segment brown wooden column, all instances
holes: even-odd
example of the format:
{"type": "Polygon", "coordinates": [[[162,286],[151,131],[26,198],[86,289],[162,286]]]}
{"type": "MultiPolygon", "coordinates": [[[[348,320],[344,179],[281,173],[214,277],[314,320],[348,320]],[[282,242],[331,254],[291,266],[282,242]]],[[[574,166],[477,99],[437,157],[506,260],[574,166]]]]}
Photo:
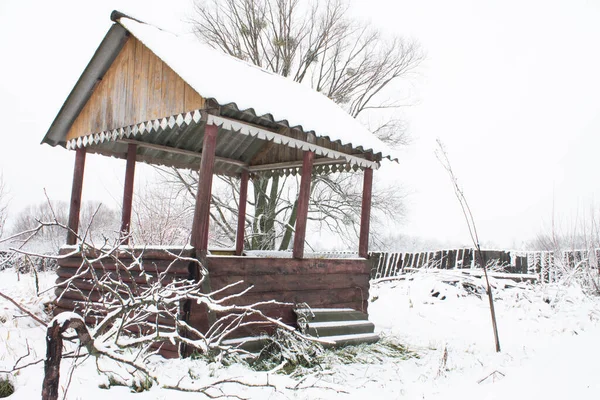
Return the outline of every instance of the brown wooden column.
{"type": "Polygon", "coordinates": [[[359,257],[367,258],[368,254],[369,234],[372,197],[373,170],[367,167],[364,171],[363,194],[362,198],[361,217],[359,244],[359,249],[358,253],[359,257]]]}
{"type": "Polygon", "coordinates": [[[129,244],[129,238],[130,228],[132,209],[133,193],[134,185],[135,167],[136,161],[137,145],[133,144],[128,144],[126,169],[125,176],[123,201],[122,206],[122,213],[121,228],[120,230],[122,237],[127,237],[123,242],[123,244],[129,244]]]}
{"type": "Polygon", "coordinates": [[[314,156],[314,152],[308,151],[303,154],[303,163],[302,167],[300,189],[298,197],[297,218],[296,218],[294,242],[293,249],[293,257],[299,259],[303,258],[304,252],[304,246],[307,221],[311,179],[314,156]]]}
{"type": "Polygon", "coordinates": [[[237,256],[241,256],[243,251],[244,245],[244,234],[246,218],[246,212],[247,198],[248,186],[249,174],[248,170],[243,170],[241,175],[240,190],[239,202],[238,217],[237,227],[236,242],[236,248],[235,253],[237,256]]]}
{"type": "Polygon", "coordinates": [[[199,172],[199,178],[192,231],[191,244],[197,251],[197,256],[206,255],[208,246],[208,238],[212,182],[214,166],[216,145],[216,140],[218,128],[216,125],[206,125],[204,135],[202,151],[202,155],[199,172]]]}
{"type": "Polygon", "coordinates": [[[85,164],[86,152],[86,148],[78,148],[76,152],[72,188],[68,225],[69,230],[66,241],[67,245],[73,245],[77,244],[77,234],[79,226],[83,181],[85,164]]]}

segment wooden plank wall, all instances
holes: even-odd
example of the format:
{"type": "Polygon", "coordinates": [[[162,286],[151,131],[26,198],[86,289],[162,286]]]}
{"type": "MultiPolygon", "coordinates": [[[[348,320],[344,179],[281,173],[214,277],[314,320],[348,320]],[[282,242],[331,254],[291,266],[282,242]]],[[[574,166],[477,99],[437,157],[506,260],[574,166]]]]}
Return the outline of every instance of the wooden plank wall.
{"type": "MultiPolygon", "coordinates": [[[[600,248],[592,251],[580,250],[562,251],[557,255],[551,251],[512,251],[482,250],[485,265],[494,264],[494,268],[504,272],[530,274],[539,274],[542,281],[551,283],[560,277],[561,269],[573,269],[578,264],[584,262],[598,269],[600,264],[600,248]]],[[[405,268],[420,268],[425,267],[445,269],[462,268],[473,268],[477,265],[483,265],[474,248],[462,248],[429,252],[406,253],[392,252],[371,252],[370,257],[373,267],[371,271],[371,278],[375,279],[396,276],[402,273],[405,268]]]]}
{"type": "MultiPolygon", "coordinates": [[[[303,259],[243,257],[209,257],[208,264],[211,288],[213,291],[242,280],[243,284],[221,293],[219,297],[238,293],[252,284],[253,288],[241,297],[227,302],[227,304],[247,305],[271,299],[288,303],[306,303],[313,308],[331,307],[336,308],[352,308],[366,313],[368,305],[370,264],[366,259],[303,259]]],[[[268,316],[281,319],[283,323],[295,325],[296,319],[292,310],[293,306],[270,305],[259,308],[268,316]]],[[[204,331],[208,325],[206,313],[197,304],[192,304],[191,313],[191,325],[204,331]]],[[[236,336],[252,335],[269,328],[259,327],[255,329],[241,330],[236,336]]]]}
{"type": "MultiPolygon", "coordinates": [[[[254,287],[242,296],[224,302],[224,304],[248,305],[263,301],[274,300],[291,304],[283,306],[271,304],[258,308],[268,316],[281,319],[286,324],[295,325],[296,319],[292,310],[292,304],[306,303],[313,308],[331,307],[338,308],[351,308],[367,312],[371,263],[363,259],[305,259],[217,256],[209,256],[207,267],[209,271],[211,291],[216,291],[240,280],[244,283],[219,293],[217,299],[239,293],[250,286],[254,287]]],[[[56,313],[67,311],[81,312],[89,300],[99,305],[102,294],[94,287],[89,275],[72,280],[77,290],[57,289],[56,313]]],[[[106,260],[101,263],[95,263],[94,267],[98,274],[108,273],[115,277],[120,276],[123,281],[131,285],[135,284],[144,287],[145,279],[139,275],[140,271],[138,266],[127,272],[115,262],[106,260]]],[[[173,257],[165,252],[156,251],[145,253],[143,260],[146,271],[150,271],[157,275],[168,267],[173,257]]],[[[57,284],[63,282],[75,275],[82,262],[80,254],[59,260],[57,284]]],[[[190,324],[203,332],[208,332],[209,320],[206,308],[195,303],[184,305],[190,309],[190,324]]],[[[187,278],[189,274],[189,262],[178,261],[169,268],[170,274],[165,281],[187,278]]],[[[239,330],[233,337],[252,335],[265,331],[271,331],[272,327],[260,325],[252,329],[239,330]]],[[[160,353],[167,357],[177,357],[177,348],[169,343],[164,343],[160,353]]],[[[174,322],[161,318],[161,323],[167,326],[174,326],[174,322]]],[[[95,317],[88,317],[87,322],[93,325],[96,321],[95,317]]],[[[127,266],[132,260],[127,257],[121,259],[127,266]]]]}
{"type": "Polygon", "coordinates": [[[92,95],[78,116],[67,135],[66,140],[100,132],[203,108],[205,103],[204,99],[184,81],[168,66],[135,37],[131,35],[103,78],[97,85],[92,95]]]}
{"type": "MultiPolygon", "coordinates": [[[[94,285],[89,273],[73,280],[76,290],[65,290],[61,288],[56,289],[55,315],[64,311],[74,311],[80,313],[87,306],[89,300],[97,306],[101,305],[100,299],[103,294],[94,285]]],[[[169,273],[162,282],[168,283],[174,279],[185,279],[189,277],[188,267],[189,261],[177,261],[171,266],[173,257],[164,251],[145,251],[143,259],[144,271],[152,275],[155,280],[159,273],[164,272],[169,266],[169,273]]],[[[115,279],[120,279],[131,287],[135,285],[141,289],[147,287],[146,278],[140,276],[141,270],[139,264],[128,270],[114,260],[106,259],[101,262],[94,263],[93,266],[98,276],[108,274],[115,279]]],[[[57,271],[57,284],[62,283],[76,275],[82,264],[82,259],[80,254],[65,258],[59,259],[57,271]]],[[[174,345],[165,341],[161,346],[161,354],[169,358],[178,357],[178,348],[174,345]]],[[[97,317],[91,316],[86,317],[86,323],[93,325],[97,322],[97,318],[103,315],[99,312],[97,317]]],[[[162,318],[158,321],[165,326],[174,328],[174,321],[162,318]]],[[[128,257],[119,257],[126,266],[132,264],[133,259],[128,257]]],[[[68,252],[60,250],[64,253],[68,252]]]]}

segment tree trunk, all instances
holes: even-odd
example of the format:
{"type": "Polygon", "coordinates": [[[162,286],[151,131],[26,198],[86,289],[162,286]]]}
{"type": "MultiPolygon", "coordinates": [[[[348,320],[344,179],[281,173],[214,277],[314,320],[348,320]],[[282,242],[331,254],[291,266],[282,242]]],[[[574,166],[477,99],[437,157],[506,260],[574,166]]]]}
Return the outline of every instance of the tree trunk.
{"type": "Polygon", "coordinates": [[[294,228],[296,220],[297,214],[298,201],[297,198],[293,205],[292,211],[288,220],[284,235],[281,243],[279,249],[280,251],[289,249],[289,247],[291,242],[292,234],[294,231],[293,226],[294,228]]]}
{"type": "Polygon", "coordinates": [[[46,342],[47,350],[44,366],[45,373],[42,390],[42,400],[58,400],[58,393],[60,373],[60,365],[62,357],[62,331],[61,327],[55,319],[54,323],[47,328],[46,342]]]}
{"type": "Polygon", "coordinates": [[[264,231],[266,234],[265,241],[266,249],[271,250],[275,250],[276,235],[274,231],[275,227],[276,209],[278,202],[279,179],[279,175],[274,175],[271,180],[271,186],[269,196],[267,200],[266,220],[265,221],[264,231]]]}
{"type": "Polygon", "coordinates": [[[261,177],[257,178],[253,181],[255,198],[256,203],[255,208],[255,212],[252,241],[252,249],[257,250],[275,250],[275,236],[274,232],[275,226],[275,213],[278,200],[279,180],[279,175],[271,178],[265,178],[261,177]],[[269,189],[269,182],[271,185],[269,189]],[[267,190],[269,191],[267,196],[267,190]]]}
{"type": "Polygon", "coordinates": [[[262,220],[267,216],[265,215],[266,209],[266,187],[268,180],[262,177],[256,177],[253,181],[255,204],[253,229],[251,250],[262,249],[262,232],[263,234],[262,225],[262,220]]]}

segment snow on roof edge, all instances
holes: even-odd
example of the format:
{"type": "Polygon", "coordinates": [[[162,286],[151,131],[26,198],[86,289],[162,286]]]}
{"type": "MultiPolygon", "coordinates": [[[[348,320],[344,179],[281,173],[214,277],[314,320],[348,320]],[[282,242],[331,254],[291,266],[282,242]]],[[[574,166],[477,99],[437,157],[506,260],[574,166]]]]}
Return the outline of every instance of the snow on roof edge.
{"type": "Polygon", "coordinates": [[[149,24],[144,23],[123,14],[116,21],[152,51],[194,89],[205,98],[214,98],[220,104],[234,103],[238,109],[254,109],[257,115],[272,115],[274,121],[288,121],[288,126],[301,126],[304,132],[314,131],[318,136],[335,141],[378,154],[393,161],[399,161],[399,154],[379,139],[332,100],[308,87],[249,63],[220,52],[196,40],[174,34],[149,24]],[[280,98],[293,98],[293,101],[281,101],[280,98]]]}

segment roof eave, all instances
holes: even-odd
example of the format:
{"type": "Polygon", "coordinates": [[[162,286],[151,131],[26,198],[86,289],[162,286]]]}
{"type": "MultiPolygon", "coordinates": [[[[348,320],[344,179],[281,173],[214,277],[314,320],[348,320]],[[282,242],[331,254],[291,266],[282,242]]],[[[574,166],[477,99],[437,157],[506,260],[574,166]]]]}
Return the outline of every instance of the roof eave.
{"type": "Polygon", "coordinates": [[[129,35],[128,31],[124,27],[119,24],[115,23],[111,27],[104,38],[61,108],[41,143],[46,143],[52,146],[60,145],[65,146],[65,139],[68,132],[77,117],[91,96],[96,85],[103,77],[123,47],[129,35]]]}

